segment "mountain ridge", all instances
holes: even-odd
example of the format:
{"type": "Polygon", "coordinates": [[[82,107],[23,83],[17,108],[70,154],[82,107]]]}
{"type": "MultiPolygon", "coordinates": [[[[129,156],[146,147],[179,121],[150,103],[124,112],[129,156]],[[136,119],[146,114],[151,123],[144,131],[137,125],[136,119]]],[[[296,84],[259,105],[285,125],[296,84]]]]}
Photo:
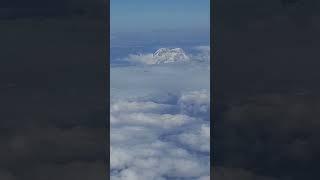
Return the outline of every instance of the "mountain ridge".
{"type": "Polygon", "coordinates": [[[161,48],[159,49],[153,53],[153,56],[154,64],[161,64],[172,63],[180,61],[188,61],[190,60],[189,56],[186,55],[185,51],[181,48],[171,48],[173,49],[165,48],[161,48]]]}

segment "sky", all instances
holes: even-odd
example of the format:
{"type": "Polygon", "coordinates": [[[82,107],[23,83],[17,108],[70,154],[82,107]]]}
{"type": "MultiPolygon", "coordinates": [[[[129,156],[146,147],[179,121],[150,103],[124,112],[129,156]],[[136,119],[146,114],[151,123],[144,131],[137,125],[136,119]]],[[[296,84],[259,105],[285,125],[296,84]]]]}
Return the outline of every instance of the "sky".
{"type": "Polygon", "coordinates": [[[194,29],[208,29],[210,26],[209,22],[210,16],[210,0],[163,0],[159,1],[155,0],[140,0],[136,1],[130,0],[111,0],[111,31],[141,31],[160,30],[164,29],[169,30],[194,29]]]}

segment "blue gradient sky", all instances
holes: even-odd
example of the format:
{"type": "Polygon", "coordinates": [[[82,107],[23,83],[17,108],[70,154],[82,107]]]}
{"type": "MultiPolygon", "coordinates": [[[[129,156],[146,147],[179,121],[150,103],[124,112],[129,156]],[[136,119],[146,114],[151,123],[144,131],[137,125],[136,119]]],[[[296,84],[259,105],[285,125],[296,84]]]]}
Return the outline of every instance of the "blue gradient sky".
{"type": "Polygon", "coordinates": [[[210,0],[111,0],[111,32],[123,32],[136,31],[143,32],[163,30],[208,30],[210,26],[210,0]]]}

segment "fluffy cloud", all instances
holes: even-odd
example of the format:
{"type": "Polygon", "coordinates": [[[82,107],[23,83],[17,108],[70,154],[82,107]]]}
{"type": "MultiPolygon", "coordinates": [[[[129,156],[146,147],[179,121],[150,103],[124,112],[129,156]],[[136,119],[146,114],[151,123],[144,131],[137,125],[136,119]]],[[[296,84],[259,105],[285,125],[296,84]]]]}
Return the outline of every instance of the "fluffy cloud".
{"type": "MultiPolygon", "coordinates": [[[[145,66],[115,67],[111,69],[111,107],[110,111],[111,117],[111,180],[151,180],[185,179],[200,180],[209,179],[210,167],[210,125],[207,118],[209,114],[210,103],[209,86],[209,72],[205,67],[186,65],[180,66],[171,65],[145,66]],[[185,77],[190,75],[190,79],[185,77]]],[[[136,56],[135,58],[141,59],[141,57],[136,56]]]]}
{"type": "Polygon", "coordinates": [[[170,139],[188,147],[189,148],[195,151],[210,153],[210,143],[207,142],[210,142],[210,126],[207,124],[202,124],[201,126],[197,127],[192,127],[192,129],[185,130],[185,131],[179,134],[171,136],[170,139]]]}
{"type": "Polygon", "coordinates": [[[199,178],[205,176],[209,173],[209,145],[210,147],[209,134],[210,128],[206,121],[180,113],[176,114],[166,114],[163,110],[163,104],[156,105],[156,103],[147,103],[152,106],[144,106],[137,108],[127,108],[129,104],[139,104],[139,102],[119,103],[114,102],[118,108],[110,108],[113,119],[111,123],[111,179],[125,179],[129,178],[133,179],[138,178],[143,180],[152,179],[185,178],[199,178]],[[120,104],[125,108],[119,108],[120,104]],[[195,156],[194,152],[200,152],[195,156]],[[153,113],[148,112],[149,109],[153,113]],[[191,138],[186,140],[183,138],[191,138]]]}
{"type": "Polygon", "coordinates": [[[198,46],[194,48],[194,49],[198,51],[198,53],[192,56],[192,60],[193,59],[200,62],[209,62],[210,60],[210,46],[198,46]]]}
{"type": "Polygon", "coordinates": [[[141,63],[143,64],[147,64],[149,65],[154,64],[156,63],[152,53],[147,53],[149,54],[137,54],[139,55],[133,54],[131,54],[125,59],[131,62],[141,63]]]}
{"type": "Polygon", "coordinates": [[[187,93],[182,95],[179,100],[180,108],[181,106],[181,111],[186,114],[188,114],[192,116],[199,116],[209,119],[210,111],[210,95],[208,91],[202,90],[203,91],[199,91],[189,92],[187,93]]]}
{"type": "Polygon", "coordinates": [[[112,103],[110,109],[111,107],[110,111],[113,113],[128,112],[126,113],[143,112],[156,113],[167,112],[175,108],[176,107],[172,105],[156,103],[151,101],[143,102],[145,101],[136,102],[138,101],[117,101],[119,102],[112,103]]]}
{"type": "Polygon", "coordinates": [[[210,176],[203,176],[197,179],[198,180],[210,180],[210,176]]]}

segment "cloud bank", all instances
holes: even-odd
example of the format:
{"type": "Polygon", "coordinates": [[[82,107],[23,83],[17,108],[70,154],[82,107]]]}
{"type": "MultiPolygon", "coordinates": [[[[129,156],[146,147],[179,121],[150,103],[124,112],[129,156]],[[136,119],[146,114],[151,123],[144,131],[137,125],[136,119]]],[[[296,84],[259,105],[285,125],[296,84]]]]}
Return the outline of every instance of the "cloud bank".
{"type": "MultiPolygon", "coordinates": [[[[210,168],[210,133],[209,110],[210,106],[209,71],[207,66],[186,64],[181,66],[170,64],[160,64],[156,66],[139,66],[115,67],[111,68],[111,107],[110,111],[111,117],[111,180],[169,180],[173,179],[200,180],[209,180],[210,168]]],[[[150,55],[145,55],[144,58],[150,57],[150,55]]]]}

